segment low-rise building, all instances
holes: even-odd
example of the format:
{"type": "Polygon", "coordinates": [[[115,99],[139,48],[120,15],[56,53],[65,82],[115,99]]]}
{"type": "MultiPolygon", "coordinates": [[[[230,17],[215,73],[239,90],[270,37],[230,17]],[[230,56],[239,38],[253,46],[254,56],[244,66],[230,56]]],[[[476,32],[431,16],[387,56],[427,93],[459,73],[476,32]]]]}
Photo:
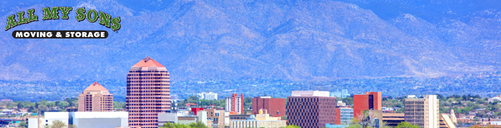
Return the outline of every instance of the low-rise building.
{"type": "Polygon", "coordinates": [[[269,128],[282,128],[287,126],[287,125],[285,120],[256,120],[254,115],[251,115],[250,117],[245,120],[232,120],[230,127],[231,128],[269,128]]]}
{"type": "Polygon", "coordinates": [[[44,114],[45,116],[38,119],[34,118],[28,120],[28,128],[37,128],[42,127],[51,126],[54,121],[58,120],[62,122],[66,125],[73,125],[79,128],[128,128],[128,112],[45,112],[44,114]]]}
{"type": "Polygon", "coordinates": [[[200,99],[211,100],[218,100],[218,95],[217,93],[209,92],[200,92],[202,93],[197,93],[197,95],[200,99]]]}
{"type": "Polygon", "coordinates": [[[341,98],[345,98],[350,96],[350,94],[349,94],[347,89],[343,89],[340,91],[338,90],[334,92],[330,92],[330,96],[333,97],[341,98]]]}
{"type": "Polygon", "coordinates": [[[329,93],[330,94],[328,91],[292,91],[292,92],[291,96],[293,97],[298,96],[309,97],[314,96],[329,97],[329,93]]]}

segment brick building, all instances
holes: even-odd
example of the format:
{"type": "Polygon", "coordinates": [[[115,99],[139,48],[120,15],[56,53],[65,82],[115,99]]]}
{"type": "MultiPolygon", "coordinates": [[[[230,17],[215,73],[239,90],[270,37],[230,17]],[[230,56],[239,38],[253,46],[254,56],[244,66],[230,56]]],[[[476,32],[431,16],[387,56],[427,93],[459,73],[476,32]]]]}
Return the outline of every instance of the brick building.
{"type": "Polygon", "coordinates": [[[100,84],[97,82],[95,82],[89,86],[84,90],[82,94],[79,94],[78,105],[78,111],[81,112],[100,112],[113,111],[113,94],[110,94],[109,91],[100,84]]]}
{"type": "Polygon", "coordinates": [[[264,96],[260,97],[256,97],[252,99],[252,114],[259,114],[259,109],[265,109],[274,117],[280,117],[285,116],[286,100],[285,98],[272,98],[269,96],[264,96]]]}
{"type": "Polygon", "coordinates": [[[335,124],[336,122],[336,98],[334,97],[307,96],[292,96],[287,98],[286,113],[288,117],[287,125],[294,125],[299,126],[302,128],[316,128],[325,127],[326,123],[335,124]]]}
{"type": "Polygon", "coordinates": [[[359,95],[354,95],[353,98],[354,108],[353,106],[354,112],[354,118],[358,118],[358,117],[363,115],[363,110],[383,110],[381,109],[382,105],[382,99],[381,92],[365,92],[365,94],[359,95]]]}
{"type": "Polygon", "coordinates": [[[169,73],[165,67],[156,61],[149,57],[147,57],[132,66],[127,75],[127,85],[126,108],[129,113],[129,127],[154,128],[158,127],[158,113],[162,113],[166,111],[171,109],[170,94],[170,78],[169,73]]]}

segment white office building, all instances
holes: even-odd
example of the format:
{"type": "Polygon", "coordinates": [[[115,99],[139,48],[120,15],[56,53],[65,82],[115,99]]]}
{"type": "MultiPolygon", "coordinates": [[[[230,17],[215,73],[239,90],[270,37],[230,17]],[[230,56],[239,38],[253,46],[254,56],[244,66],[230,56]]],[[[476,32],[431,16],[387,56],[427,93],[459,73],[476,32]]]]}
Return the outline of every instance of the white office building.
{"type": "Polygon", "coordinates": [[[292,91],[291,97],[292,96],[302,96],[304,97],[309,96],[313,96],[328,97],[330,96],[330,92],[326,91],[292,91]]]}
{"type": "Polygon", "coordinates": [[[62,122],[67,125],[74,125],[78,128],[128,128],[128,112],[45,112],[44,117],[29,119],[28,122],[28,128],[42,128],[46,126],[51,126],[54,121],[58,120],[62,122]]]}
{"type": "Polygon", "coordinates": [[[199,93],[197,94],[200,99],[211,100],[216,100],[218,99],[218,95],[217,93],[209,92],[201,92],[203,93],[199,93]]]}

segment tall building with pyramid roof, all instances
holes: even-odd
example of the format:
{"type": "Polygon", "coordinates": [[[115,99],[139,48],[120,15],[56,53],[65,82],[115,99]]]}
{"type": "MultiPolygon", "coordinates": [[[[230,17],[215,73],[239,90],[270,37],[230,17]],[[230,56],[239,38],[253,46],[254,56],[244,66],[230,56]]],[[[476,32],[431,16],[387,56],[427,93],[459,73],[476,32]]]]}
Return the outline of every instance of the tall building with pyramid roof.
{"type": "Polygon", "coordinates": [[[127,75],[127,85],[126,108],[129,114],[129,127],[154,128],[158,128],[158,113],[163,113],[167,110],[170,110],[171,105],[170,102],[170,78],[169,73],[165,67],[156,61],[149,57],[146,57],[131,67],[127,75]]]}
{"type": "Polygon", "coordinates": [[[84,90],[82,94],[79,94],[78,105],[78,111],[81,112],[100,112],[113,111],[113,94],[110,94],[108,90],[100,84],[97,82],[95,82],[89,86],[84,90]]]}

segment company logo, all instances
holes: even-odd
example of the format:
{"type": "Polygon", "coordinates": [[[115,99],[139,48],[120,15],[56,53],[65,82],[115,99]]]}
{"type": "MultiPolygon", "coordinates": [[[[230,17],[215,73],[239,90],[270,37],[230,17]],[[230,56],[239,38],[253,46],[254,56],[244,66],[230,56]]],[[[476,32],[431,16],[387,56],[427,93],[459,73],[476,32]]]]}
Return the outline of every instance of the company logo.
{"type": "MultiPolygon", "coordinates": [[[[27,30],[29,31],[21,30],[17,30],[12,33],[13,38],[20,39],[35,39],[39,38],[56,39],[69,39],[73,38],[80,39],[100,39],[107,38],[109,32],[102,30],[98,30],[94,31],[90,30],[27,30]]],[[[97,22],[102,25],[116,32],[121,28],[120,22],[121,22],[120,17],[116,17],[112,18],[110,14],[92,9],[87,11],[84,6],[76,9],[76,20],[79,22],[86,20],[91,23],[97,22]]],[[[6,31],[20,25],[27,24],[35,21],[39,21],[39,17],[35,13],[35,9],[30,9],[26,12],[22,11],[7,17],[7,21],[6,25],[5,30],[6,31]],[[27,17],[24,15],[27,14],[27,17]]],[[[42,9],[43,13],[42,20],[60,20],[58,19],[67,20],[70,18],[68,15],[73,9],[72,7],[46,7],[42,9]],[[61,12],[61,15],[58,13],[61,12]]]]}

